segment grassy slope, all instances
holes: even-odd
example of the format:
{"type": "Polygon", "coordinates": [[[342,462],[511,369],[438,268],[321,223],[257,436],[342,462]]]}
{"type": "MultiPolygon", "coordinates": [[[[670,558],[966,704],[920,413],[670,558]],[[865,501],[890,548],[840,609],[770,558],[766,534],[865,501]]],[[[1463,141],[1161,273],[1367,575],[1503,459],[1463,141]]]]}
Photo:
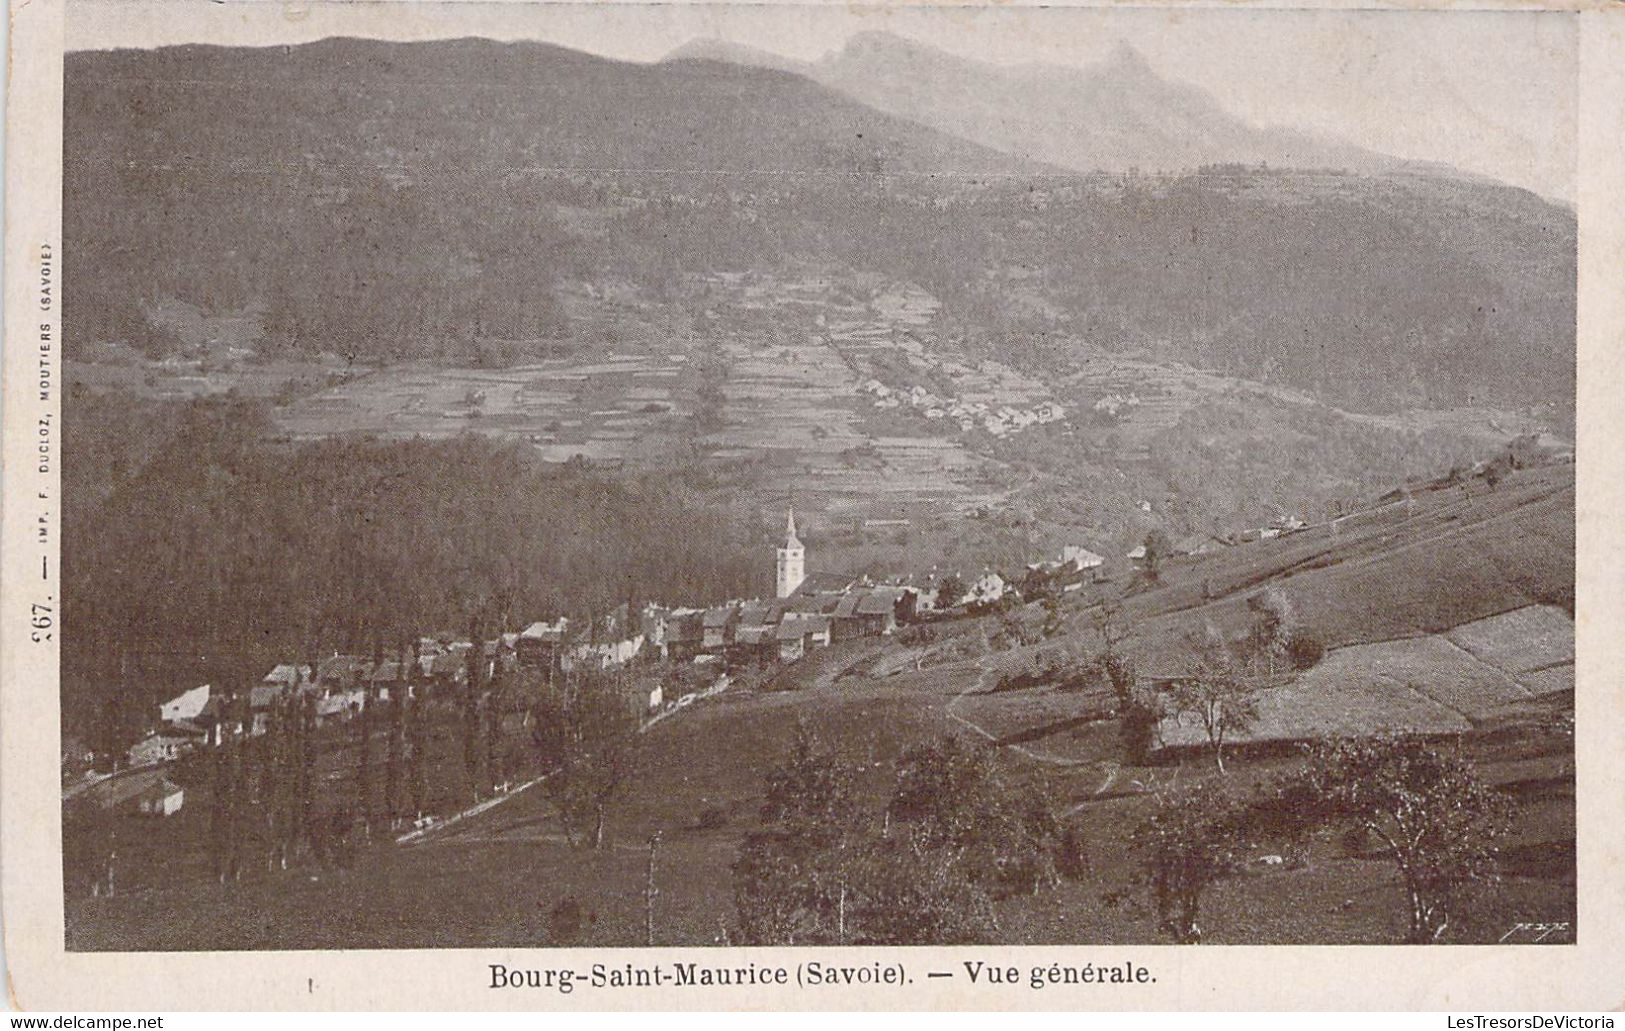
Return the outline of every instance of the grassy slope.
{"type": "Polygon", "coordinates": [[[1437,631],[1470,620],[1539,602],[1572,609],[1574,575],[1573,466],[1553,466],[1521,471],[1492,490],[1479,480],[1467,486],[1417,492],[1411,515],[1400,505],[1351,516],[1336,530],[1318,525],[1285,538],[1248,544],[1191,560],[1177,560],[1164,576],[1165,586],[1135,598],[1127,606],[1136,615],[1142,654],[1148,655],[1147,673],[1175,672],[1182,663],[1181,639],[1210,619],[1222,628],[1239,629],[1246,621],[1246,600],[1268,581],[1282,587],[1303,624],[1318,633],[1328,648],[1437,631]],[[1210,582],[1215,599],[1203,601],[1203,582],[1210,582]]]}

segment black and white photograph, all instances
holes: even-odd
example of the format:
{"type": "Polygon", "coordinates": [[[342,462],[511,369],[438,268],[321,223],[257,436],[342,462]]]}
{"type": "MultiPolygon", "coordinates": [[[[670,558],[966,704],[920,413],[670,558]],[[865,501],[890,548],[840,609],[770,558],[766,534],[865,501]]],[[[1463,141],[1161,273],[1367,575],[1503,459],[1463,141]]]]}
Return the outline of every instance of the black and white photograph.
{"type": "MultiPolygon", "coordinates": [[[[52,379],[61,540],[32,624],[59,649],[61,947],[72,953],[442,949],[553,949],[746,947],[1287,945],[1572,946],[1609,919],[1578,904],[1575,629],[1580,16],[1576,11],[557,3],[234,3],[68,0],[62,13],[60,245],[41,260],[61,290],[52,379]]],[[[495,959],[474,976],[537,988],[535,964],[495,959]]]]}

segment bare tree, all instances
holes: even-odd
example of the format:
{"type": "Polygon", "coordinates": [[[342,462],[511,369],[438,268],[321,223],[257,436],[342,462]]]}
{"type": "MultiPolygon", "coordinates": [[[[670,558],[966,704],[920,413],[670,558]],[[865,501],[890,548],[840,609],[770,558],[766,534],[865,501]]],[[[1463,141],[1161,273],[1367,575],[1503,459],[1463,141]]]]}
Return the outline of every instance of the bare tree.
{"type": "Polygon", "coordinates": [[[377,695],[378,678],[384,658],[381,638],[375,638],[373,661],[363,686],[360,711],[356,714],[358,745],[356,773],[356,795],[355,804],[364,837],[370,838],[373,806],[372,731],[377,695]]]}
{"type": "Polygon", "coordinates": [[[1153,791],[1156,809],[1132,834],[1131,842],[1139,864],[1134,880],[1145,888],[1160,929],[1181,945],[1201,942],[1200,905],[1208,888],[1235,869],[1243,842],[1241,808],[1217,786],[1206,781],[1192,786],[1169,786],[1153,791]]]}
{"type": "Polygon", "coordinates": [[[532,736],[544,768],[551,771],[545,784],[570,844],[598,849],[604,847],[607,812],[631,777],[638,761],[638,718],[614,678],[603,674],[574,672],[564,677],[557,688],[544,690],[532,710],[532,736]]]}
{"type": "Polygon", "coordinates": [[[1215,627],[1209,623],[1201,639],[1196,642],[1198,656],[1185,677],[1176,682],[1168,692],[1173,711],[1180,716],[1193,715],[1199,722],[1212,749],[1218,771],[1224,772],[1224,748],[1227,740],[1251,727],[1256,719],[1256,688],[1254,672],[1246,661],[1237,658],[1215,627]]]}
{"type": "Polygon", "coordinates": [[[470,649],[466,658],[466,677],[462,716],[463,758],[466,775],[474,801],[478,801],[481,793],[479,774],[480,768],[480,701],[484,683],[485,659],[480,620],[471,616],[469,626],[470,649]]]}
{"type": "Polygon", "coordinates": [[[1341,824],[1362,829],[1382,844],[1404,883],[1408,906],[1407,942],[1430,943],[1444,939],[1453,913],[1470,889],[1495,881],[1498,844],[1508,827],[1511,805],[1506,797],[1484,782],[1469,763],[1417,738],[1324,742],[1315,746],[1305,770],[1285,786],[1285,807],[1321,824],[1341,824]]]}
{"type": "Polygon", "coordinates": [[[404,731],[404,708],[407,704],[411,674],[416,664],[404,646],[399,653],[397,674],[394,680],[389,700],[389,714],[384,795],[384,816],[392,832],[399,825],[403,754],[405,746],[404,731]]]}
{"type": "Polygon", "coordinates": [[[648,839],[648,856],[645,883],[645,945],[652,948],[655,944],[655,899],[659,893],[656,884],[656,859],[661,834],[657,831],[648,839]]]}
{"type": "Polygon", "coordinates": [[[428,739],[427,722],[427,686],[419,681],[418,650],[415,644],[413,650],[413,663],[409,676],[407,696],[402,700],[408,707],[403,716],[406,738],[407,784],[414,820],[421,819],[425,812],[427,788],[426,771],[428,739]]]}
{"type": "Polygon", "coordinates": [[[493,667],[484,704],[484,737],[485,781],[494,790],[509,779],[510,774],[504,739],[504,721],[508,700],[508,674],[497,662],[493,667]]]}
{"type": "Polygon", "coordinates": [[[1143,571],[1147,581],[1156,582],[1160,579],[1161,568],[1164,562],[1172,553],[1172,545],[1166,533],[1160,530],[1153,530],[1146,535],[1142,543],[1144,551],[1143,564],[1143,571]]]}

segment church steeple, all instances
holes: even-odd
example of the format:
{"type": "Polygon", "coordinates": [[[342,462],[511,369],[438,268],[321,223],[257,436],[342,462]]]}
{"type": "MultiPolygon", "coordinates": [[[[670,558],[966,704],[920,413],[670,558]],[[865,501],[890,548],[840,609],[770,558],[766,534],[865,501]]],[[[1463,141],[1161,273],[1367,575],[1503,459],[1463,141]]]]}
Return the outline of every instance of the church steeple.
{"type": "Polygon", "coordinates": [[[798,537],[792,508],[787,512],[786,539],[783,545],[777,549],[776,578],[777,598],[786,598],[793,594],[805,579],[805,549],[798,537]]]}

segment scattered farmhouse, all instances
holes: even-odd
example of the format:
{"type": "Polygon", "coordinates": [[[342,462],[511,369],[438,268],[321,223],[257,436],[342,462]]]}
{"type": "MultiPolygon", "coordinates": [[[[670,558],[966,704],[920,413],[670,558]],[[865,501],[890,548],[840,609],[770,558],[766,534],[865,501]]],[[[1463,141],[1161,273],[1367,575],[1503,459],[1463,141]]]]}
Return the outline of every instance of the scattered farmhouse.
{"type": "Polygon", "coordinates": [[[1105,563],[1105,557],[1079,545],[1066,545],[1061,550],[1060,561],[1063,566],[1069,566],[1073,569],[1079,571],[1100,567],[1105,563]]]}
{"type": "Polygon", "coordinates": [[[1190,556],[1206,554],[1222,549],[1226,546],[1223,539],[1209,535],[1195,534],[1181,539],[1173,544],[1172,550],[1175,555],[1190,556]]]}
{"type": "Polygon", "coordinates": [[[167,701],[160,704],[160,722],[171,723],[180,720],[190,720],[200,716],[210,699],[211,686],[206,684],[189,690],[167,701]]]}
{"type": "Polygon", "coordinates": [[[1001,600],[1008,589],[1008,583],[996,572],[988,571],[971,584],[967,596],[974,604],[992,604],[1001,600]]]}

